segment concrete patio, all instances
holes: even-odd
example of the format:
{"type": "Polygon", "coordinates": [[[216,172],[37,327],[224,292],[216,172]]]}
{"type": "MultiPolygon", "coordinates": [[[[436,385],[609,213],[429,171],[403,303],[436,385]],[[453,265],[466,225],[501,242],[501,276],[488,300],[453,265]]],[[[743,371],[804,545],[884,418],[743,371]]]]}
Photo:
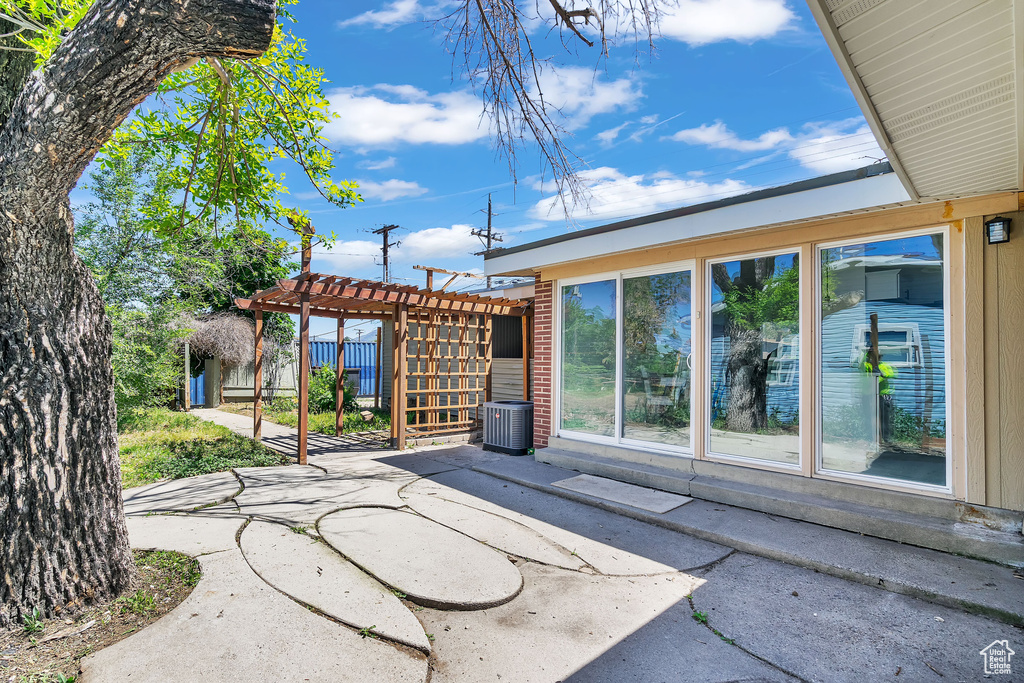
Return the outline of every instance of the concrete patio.
{"type": "MultiPolygon", "coordinates": [[[[1012,569],[677,495],[610,482],[572,481],[576,473],[471,447],[431,447],[402,452],[367,449],[331,436],[310,440],[309,465],[246,469],[130,489],[124,495],[132,546],[176,550],[200,557],[204,576],[190,597],[158,623],[84,660],[82,681],[500,681],[551,683],[558,681],[755,681],[974,680],[982,677],[981,649],[997,639],[1023,644],[1024,585],[1012,569]]],[[[265,422],[265,440],[287,452],[295,432],[265,422]]],[[[196,412],[244,433],[246,418],[216,411],[196,412]]]]}

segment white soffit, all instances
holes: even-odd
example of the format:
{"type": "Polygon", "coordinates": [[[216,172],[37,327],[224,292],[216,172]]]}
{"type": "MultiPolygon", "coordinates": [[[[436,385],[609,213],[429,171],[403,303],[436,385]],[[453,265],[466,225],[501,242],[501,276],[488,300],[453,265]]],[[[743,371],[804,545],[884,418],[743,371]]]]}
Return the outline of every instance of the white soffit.
{"type": "Polygon", "coordinates": [[[913,197],[938,198],[1024,189],[1024,45],[1024,0],[809,0],[809,5],[883,150],[913,197]]]}
{"type": "Polygon", "coordinates": [[[525,245],[508,253],[485,259],[485,274],[496,275],[533,272],[544,267],[622,252],[626,252],[714,235],[889,207],[910,201],[908,194],[894,172],[856,180],[752,201],[740,202],[723,207],[672,218],[609,230],[599,228],[550,240],[541,240],[536,247],[525,245]]]}

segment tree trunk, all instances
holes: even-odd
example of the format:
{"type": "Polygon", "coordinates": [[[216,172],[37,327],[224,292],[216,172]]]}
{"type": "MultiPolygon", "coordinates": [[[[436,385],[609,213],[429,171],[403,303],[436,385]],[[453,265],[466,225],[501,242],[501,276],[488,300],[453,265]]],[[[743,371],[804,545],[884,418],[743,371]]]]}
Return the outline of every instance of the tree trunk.
{"type": "Polygon", "coordinates": [[[763,359],[761,337],[758,331],[734,327],[729,336],[730,346],[727,361],[727,372],[730,379],[726,420],[729,431],[751,433],[765,428],[767,424],[767,362],[763,359]]]}
{"type": "Polygon", "coordinates": [[[134,107],[152,93],[165,74],[195,58],[208,55],[247,58],[261,54],[269,45],[274,23],[274,0],[98,0],[45,66],[28,77],[0,131],[0,501],[0,627],[9,626],[34,607],[48,614],[92,600],[111,597],[129,585],[132,567],[122,507],[111,362],[111,328],[92,277],[73,252],[73,223],[68,194],[99,148],[134,107]]]}
{"type": "MultiPolygon", "coordinates": [[[[16,99],[33,68],[35,59],[35,53],[22,51],[24,45],[19,41],[17,36],[11,36],[0,38],[0,128],[2,128],[8,117],[16,99]]],[[[17,30],[18,26],[0,18],[0,35],[12,33],[17,30]]]]}

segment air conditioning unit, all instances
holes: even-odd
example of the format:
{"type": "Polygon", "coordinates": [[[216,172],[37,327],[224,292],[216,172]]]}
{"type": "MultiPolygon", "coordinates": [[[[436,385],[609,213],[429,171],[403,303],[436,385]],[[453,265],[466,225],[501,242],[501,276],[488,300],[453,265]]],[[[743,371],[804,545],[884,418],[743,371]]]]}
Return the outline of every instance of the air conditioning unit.
{"type": "Polygon", "coordinates": [[[484,426],[483,447],[486,450],[520,456],[527,455],[533,446],[533,402],[516,400],[484,402],[484,426]]]}

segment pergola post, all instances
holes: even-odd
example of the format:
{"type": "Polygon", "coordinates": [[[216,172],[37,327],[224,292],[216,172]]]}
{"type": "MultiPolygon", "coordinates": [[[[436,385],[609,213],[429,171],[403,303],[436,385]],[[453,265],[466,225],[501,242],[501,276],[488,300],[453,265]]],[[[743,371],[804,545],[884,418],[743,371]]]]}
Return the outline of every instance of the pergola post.
{"type": "MultiPolygon", "coordinates": [[[[484,315],[484,354],[485,385],[484,398],[485,402],[490,402],[492,399],[492,361],[493,357],[492,334],[493,330],[492,323],[492,317],[489,313],[484,315]]],[[[477,415],[477,419],[481,419],[481,415],[477,415]]]]}
{"type": "Polygon", "coordinates": [[[392,416],[391,423],[391,431],[392,447],[398,450],[405,450],[407,393],[407,367],[408,363],[406,349],[408,337],[408,307],[404,304],[396,304],[394,308],[393,322],[394,326],[393,345],[391,409],[392,416]]]}
{"type": "MultiPolygon", "coordinates": [[[[300,294],[300,324],[298,421],[298,447],[297,456],[298,464],[307,465],[308,429],[308,398],[310,365],[309,344],[310,295],[307,290],[300,294]]],[[[302,239],[301,272],[308,275],[310,271],[312,250],[311,237],[315,232],[309,221],[301,223],[302,239]]]]}
{"type": "Polygon", "coordinates": [[[309,325],[310,313],[309,294],[303,294],[300,305],[299,379],[298,414],[298,449],[297,454],[298,464],[303,465],[307,464],[308,424],[308,411],[309,407],[308,398],[310,365],[309,348],[309,325]]]}
{"type": "Polygon", "coordinates": [[[530,359],[530,323],[529,316],[523,314],[522,319],[522,343],[523,365],[523,401],[529,401],[530,359]]]}
{"type": "Polygon", "coordinates": [[[375,353],[374,393],[375,407],[378,410],[381,406],[381,390],[382,382],[381,374],[382,368],[381,364],[382,352],[382,334],[383,320],[377,330],[377,335],[375,353]]]}
{"type": "Polygon", "coordinates": [[[345,356],[344,348],[345,330],[345,321],[344,317],[339,317],[337,323],[337,338],[336,355],[337,359],[336,376],[336,435],[341,436],[343,432],[344,420],[344,378],[345,356]]]}
{"type": "Polygon", "coordinates": [[[262,417],[262,384],[263,340],[263,314],[262,310],[256,310],[255,316],[254,374],[254,440],[261,441],[262,417]]]}

